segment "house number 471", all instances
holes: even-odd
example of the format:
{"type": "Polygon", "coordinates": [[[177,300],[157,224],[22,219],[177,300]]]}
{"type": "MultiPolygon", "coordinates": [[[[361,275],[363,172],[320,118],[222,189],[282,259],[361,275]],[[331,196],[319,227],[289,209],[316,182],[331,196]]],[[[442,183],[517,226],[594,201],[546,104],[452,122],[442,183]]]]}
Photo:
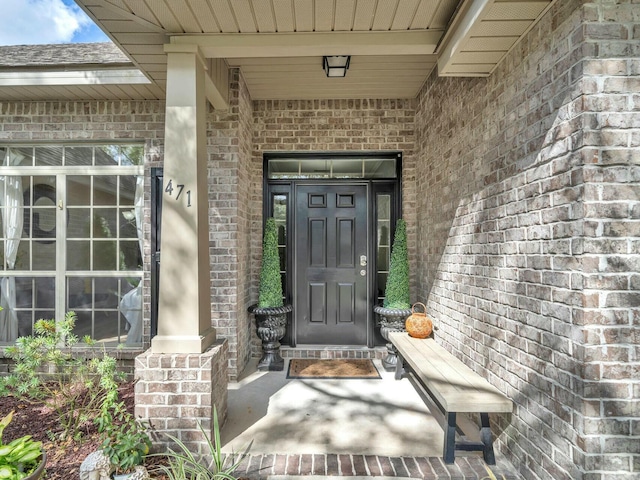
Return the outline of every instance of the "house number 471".
{"type": "MultiPolygon", "coordinates": [[[[164,192],[169,194],[172,197],[175,189],[176,193],[175,200],[178,201],[182,195],[185,185],[183,184],[176,184],[174,189],[173,180],[169,180],[164,190],[164,192]]],[[[185,193],[187,200],[187,207],[191,207],[191,190],[187,190],[185,193]]]]}

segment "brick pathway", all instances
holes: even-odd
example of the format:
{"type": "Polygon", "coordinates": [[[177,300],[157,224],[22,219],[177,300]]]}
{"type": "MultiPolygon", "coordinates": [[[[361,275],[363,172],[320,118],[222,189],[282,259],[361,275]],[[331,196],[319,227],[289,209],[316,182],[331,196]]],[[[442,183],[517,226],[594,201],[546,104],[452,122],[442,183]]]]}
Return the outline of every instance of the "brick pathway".
{"type": "MultiPolygon", "coordinates": [[[[350,476],[378,476],[407,477],[428,480],[473,480],[488,479],[488,474],[483,461],[480,457],[457,457],[455,464],[445,465],[440,457],[391,457],[368,455],[305,454],[285,455],[256,454],[247,456],[235,473],[237,477],[253,480],[266,480],[269,475],[314,475],[331,477],[350,476]]],[[[522,478],[509,463],[498,460],[498,464],[492,468],[493,473],[500,480],[518,480],[522,478]]]]}

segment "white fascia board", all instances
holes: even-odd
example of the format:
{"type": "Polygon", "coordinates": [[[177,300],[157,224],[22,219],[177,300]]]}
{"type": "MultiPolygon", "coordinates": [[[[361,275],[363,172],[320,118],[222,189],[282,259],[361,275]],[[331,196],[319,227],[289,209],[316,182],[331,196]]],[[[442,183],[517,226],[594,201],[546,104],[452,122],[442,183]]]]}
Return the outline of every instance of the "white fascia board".
{"type": "Polygon", "coordinates": [[[139,69],[114,69],[110,70],[88,70],[21,72],[0,72],[0,86],[51,86],[74,85],[106,85],[129,84],[150,84],[152,83],[139,69]]]}
{"type": "Polygon", "coordinates": [[[495,0],[472,0],[472,2],[452,36],[449,39],[439,55],[438,62],[438,67],[439,75],[443,76],[448,73],[449,66],[453,64],[454,57],[462,48],[469,37],[471,30],[482,18],[493,4],[495,0]]]}
{"type": "MultiPolygon", "coordinates": [[[[381,32],[331,32],[256,34],[201,34],[171,35],[170,44],[176,48],[180,45],[197,45],[204,56],[208,58],[238,58],[299,57],[333,55],[416,55],[433,54],[443,34],[441,30],[427,31],[381,32]]],[[[165,51],[169,51],[165,45],[165,51]]]]}

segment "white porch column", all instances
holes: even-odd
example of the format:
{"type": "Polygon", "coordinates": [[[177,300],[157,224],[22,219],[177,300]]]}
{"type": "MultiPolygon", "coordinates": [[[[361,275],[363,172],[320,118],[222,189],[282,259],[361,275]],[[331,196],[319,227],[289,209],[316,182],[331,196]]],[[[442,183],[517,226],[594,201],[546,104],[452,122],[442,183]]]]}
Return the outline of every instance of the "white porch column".
{"type": "Polygon", "coordinates": [[[166,49],[168,55],[167,76],[162,223],[158,323],[158,334],[151,340],[152,353],[202,353],[216,340],[216,334],[211,325],[210,276],[207,182],[206,123],[205,67],[204,60],[195,45],[181,45],[178,49],[173,45],[166,49]]]}

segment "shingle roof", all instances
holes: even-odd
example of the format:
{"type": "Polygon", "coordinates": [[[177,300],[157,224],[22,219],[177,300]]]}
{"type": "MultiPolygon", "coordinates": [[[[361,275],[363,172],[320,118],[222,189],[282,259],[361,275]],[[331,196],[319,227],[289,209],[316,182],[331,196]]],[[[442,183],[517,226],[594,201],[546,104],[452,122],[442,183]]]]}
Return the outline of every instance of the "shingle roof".
{"type": "Polygon", "coordinates": [[[110,42],[103,42],[99,43],[86,43],[64,44],[0,46],[0,69],[15,68],[25,68],[73,66],[86,66],[90,65],[111,66],[131,65],[132,63],[126,55],[114,44],[110,42]]]}

